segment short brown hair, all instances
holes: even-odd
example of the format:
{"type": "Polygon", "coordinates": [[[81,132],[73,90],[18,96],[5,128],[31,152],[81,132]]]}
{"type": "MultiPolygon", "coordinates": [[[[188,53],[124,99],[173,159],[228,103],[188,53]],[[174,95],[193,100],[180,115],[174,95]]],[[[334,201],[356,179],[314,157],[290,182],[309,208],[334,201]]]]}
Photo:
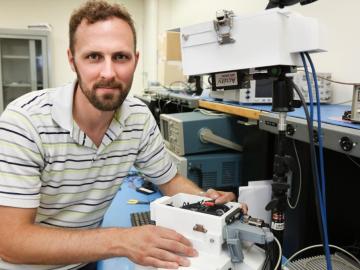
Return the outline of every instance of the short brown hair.
{"type": "Polygon", "coordinates": [[[108,2],[101,0],[90,0],[83,5],[72,13],[69,23],[69,42],[70,50],[74,56],[75,34],[78,27],[85,18],[88,23],[92,24],[101,21],[105,20],[111,17],[115,17],[123,20],[128,23],[131,29],[133,34],[134,44],[134,51],[136,51],[136,32],[133,19],[130,14],[125,7],[118,4],[109,4],[108,2]]]}

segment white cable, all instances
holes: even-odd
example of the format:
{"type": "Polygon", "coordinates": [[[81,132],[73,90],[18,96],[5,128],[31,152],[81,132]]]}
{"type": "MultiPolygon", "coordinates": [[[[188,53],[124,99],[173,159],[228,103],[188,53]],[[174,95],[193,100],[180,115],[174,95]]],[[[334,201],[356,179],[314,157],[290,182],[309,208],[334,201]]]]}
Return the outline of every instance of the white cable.
{"type": "MultiPolygon", "coordinates": [[[[321,244],[317,244],[319,245],[315,245],[307,247],[295,253],[288,259],[287,259],[283,265],[284,266],[290,262],[294,258],[301,253],[307,250],[318,247],[322,247],[323,245],[321,244]]],[[[350,257],[360,265],[360,261],[353,255],[349,252],[337,246],[333,245],[329,245],[329,247],[331,247],[337,249],[346,254],[350,257]]]]}
{"type": "Polygon", "coordinates": [[[351,159],[353,158],[348,155],[346,155],[353,163],[359,167],[360,167],[360,164],[358,163],[353,159],[351,159]]]}
{"type": "Polygon", "coordinates": [[[238,151],[242,152],[243,150],[243,146],[233,142],[232,141],[217,135],[213,133],[211,129],[205,128],[201,128],[199,132],[199,135],[201,142],[206,143],[210,142],[214,144],[218,145],[238,151]]]}
{"type": "MultiPolygon", "coordinates": [[[[339,84],[348,85],[353,85],[355,86],[360,84],[360,83],[356,82],[343,82],[330,79],[323,77],[319,75],[317,75],[317,79],[318,78],[331,82],[339,84]]],[[[304,72],[304,70],[302,69],[298,69],[298,71],[304,72]]],[[[309,71],[308,73],[311,74],[313,73],[309,71]]]]}
{"type": "Polygon", "coordinates": [[[278,268],[280,265],[282,257],[282,250],[281,245],[277,238],[274,236],[274,239],[276,243],[277,244],[279,249],[279,253],[278,260],[275,267],[274,268],[274,269],[278,269],[278,268]]]}
{"type": "Polygon", "coordinates": [[[289,208],[293,210],[297,207],[300,197],[302,186],[302,170],[300,161],[296,146],[295,141],[293,138],[292,142],[293,144],[296,157],[299,169],[299,183],[298,192],[296,200],[295,205],[291,205],[290,200],[289,202],[289,197],[287,197],[287,201],[289,208]]]}

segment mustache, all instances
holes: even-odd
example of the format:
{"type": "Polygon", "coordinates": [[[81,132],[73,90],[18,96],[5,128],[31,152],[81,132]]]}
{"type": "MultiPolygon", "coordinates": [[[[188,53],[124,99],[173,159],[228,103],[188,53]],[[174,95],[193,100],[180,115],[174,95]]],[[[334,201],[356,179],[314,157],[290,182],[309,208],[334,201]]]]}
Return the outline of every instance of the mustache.
{"type": "Polygon", "coordinates": [[[93,85],[93,89],[102,88],[117,88],[121,90],[123,89],[123,85],[119,82],[117,82],[113,80],[109,81],[101,81],[97,82],[93,85]]]}

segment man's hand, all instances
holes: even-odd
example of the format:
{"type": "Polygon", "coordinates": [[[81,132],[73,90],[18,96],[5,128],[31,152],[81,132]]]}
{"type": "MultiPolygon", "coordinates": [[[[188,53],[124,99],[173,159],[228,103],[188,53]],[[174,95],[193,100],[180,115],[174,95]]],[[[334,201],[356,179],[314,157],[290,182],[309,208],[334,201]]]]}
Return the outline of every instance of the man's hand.
{"type": "MultiPolygon", "coordinates": [[[[172,196],[180,192],[208,197],[214,200],[216,204],[223,204],[232,201],[236,201],[236,197],[234,193],[230,192],[218,191],[213,189],[209,189],[205,192],[202,192],[202,190],[190,180],[178,174],[175,177],[166,183],[159,186],[162,193],[168,196],[172,196]]],[[[244,214],[247,214],[248,208],[246,204],[241,204],[241,208],[244,214]]]]}
{"type": "MultiPolygon", "coordinates": [[[[231,201],[235,201],[236,199],[236,197],[234,193],[230,192],[219,191],[210,188],[202,195],[215,200],[215,204],[224,204],[231,201]]],[[[240,207],[245,215],[248,211],[248,206],[244,203],[242,203],[241,202],[240,207]]]]}
{"type": "Polygon", "coordinates": [[[183,256],[193,257],[198,255],[197,251],[193,249],[190,241],[180,234],[173,230],[157,226],[147,225],[146,226],[134,227],[124,230],[123,232],[126,236],[121,238],[126,242],[123,243],[126,250],[126,257],[138,264],[146,266],[151,266],[159,268],[176,269],[180,266],[190,266],[190,260],[183,256]]]}

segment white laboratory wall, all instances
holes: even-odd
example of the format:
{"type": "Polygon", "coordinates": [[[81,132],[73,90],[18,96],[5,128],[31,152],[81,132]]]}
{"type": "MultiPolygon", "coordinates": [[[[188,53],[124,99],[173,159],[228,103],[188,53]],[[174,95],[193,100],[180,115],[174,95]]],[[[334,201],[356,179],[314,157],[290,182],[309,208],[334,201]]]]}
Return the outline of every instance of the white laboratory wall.
{"type": "MultiPolygon", "coordinates": [[[[334,80],[360,83],[360,70],[359,66],[360,62],[360,43],[358,11],[360,10],[360,0],[318,0],[318,1],[306,6],[295,5],[288,8],[304,15],[317,18],[327,29],[328,42],[327,46],[328,52],[312,56],[313,60],[318,71],[325,72],[331,72],[334,80]]],[[[160,33],[166,30],[214,19],[216,11],[222,9],[234,10],[235,14],[250,14],[261,10],[265,8],[267,4],[267,0],[191,0],[159,0],[158,22],[159,32],[160,33]]],[[[334,94],[334,103],[338,103],[352,99],[352,86],[333,84],[334,94]]]]}
{"type": "MultiPolygon", "coordinates": [[[[264,9],[268,1],[264,0],[142,0],[108,0],[112,2],[118,2],[126,6],[133,15],[136,25],[138,36],[138,49],[140,53],[140,59],[134,80],[132,94],[140,92],[146,87],[147,82],[157,77],[157,69],[156,65],[158,36],[166,30],[214,19],[216,10],[225,9],[231,9],[237,14],[249,14],[264,9]]],[[[360,10],[360,0],[319,0],[315,3],[305,6],[296,5],[289,8],[299,12],[306,16],[316,17],[328,30],[328,53],[314,55],[313,59],[318,71],[331,72],[335,80],[350,82],[360,82],[360,70],[358,66],[360,59],[359,49],[360,45],[360,37],[358,27],[358,10],[360,10]]],[[[52,62],[51,66],[52,86],[60,85],[73,80],[74,76],[67,62],[66,50],[68,46],[68,20],[73,9],[79,6],[85,0],[0,0],[0,28],[26,28],[28,24],[45,23],[51,24],[53,29],[50,40],[52,62]]],[[[352,86],[333,84],[335,90],[334,103],[351,100],[352,86]]]]}
{"type": "MultiPolygon", "coordinates": [[[[58,86],[71,81],[75,78],[75,74],[72,72],[68,63],[66,51],[68,47],[68,22],[72,11],[81,5],[85,0],[80,0],[0,0],[0,28],[27,28],[27,25],[33,24],[44,23],[51,24],[52,30],[50,39],[51,53],[51,58],[52,62],[50,66],[51,77],[51,86],[58,86]]],[[[141,92],[143,88],[142,80],[143,68],[142,54],[143,34],[143,24],[144,0],[113,0],[112,2],[117,2],[123,4],[133,16],[136,25],[138,40],[138,49],[140,52],[140,58],[134,80],[133,87],[131,93],[141,92]]]]}
{"type": "Polygon", "coordinates": [[[158,38],[157,40],[158,34],[158,11],[159,9],[158,4],[158,0],[144,0],[144,16],[143,20],[144,24],[144,47],[143,62],[144,66],[143,73],[143,85],[145,89],[150,82],[157,81],[157,54],[158,38]]]}

